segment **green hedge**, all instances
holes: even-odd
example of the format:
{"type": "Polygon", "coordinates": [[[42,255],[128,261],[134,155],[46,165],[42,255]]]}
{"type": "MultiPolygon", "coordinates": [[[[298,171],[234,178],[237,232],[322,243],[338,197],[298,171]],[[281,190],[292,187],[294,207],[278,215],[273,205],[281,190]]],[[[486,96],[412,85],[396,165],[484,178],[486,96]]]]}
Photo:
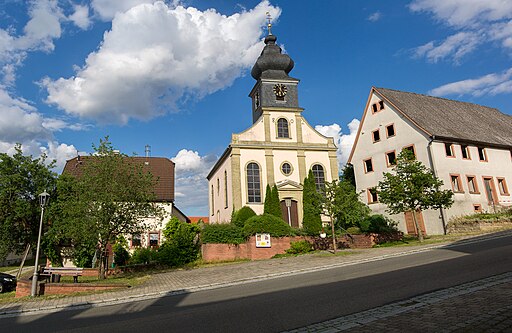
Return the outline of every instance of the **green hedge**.
{"type": "Polygon", "coordinates": [[[276,237],[292,236],[295,235],[294,229],[292,228],[280,218],[274,216],[269,214],[265,214],[261,215],[255,216],[247,220],[243,229],[243,234],[246,238],[254,235],[257,233],[269,233],[271,236],[276,237]]]}
{"type": "Polygon", "coordinates": [[[256,216],[256,214],[251,208],[247,206],[243,206],[242,208],[234,212],[233,213],[231,221],[231,224],[233,224],[242,229],[246,221],[250,218],[254,216],[256,216]]]}
{"type": "Polygon", "coordinates": [[[203,243],[211,243],[234,244],[239,244],[244,243],[246,239],[242,233],[242,229],[233,224],[213,224],[209,225],[205,225],[203,229],[201,234],[201,238],[203,243]]]}

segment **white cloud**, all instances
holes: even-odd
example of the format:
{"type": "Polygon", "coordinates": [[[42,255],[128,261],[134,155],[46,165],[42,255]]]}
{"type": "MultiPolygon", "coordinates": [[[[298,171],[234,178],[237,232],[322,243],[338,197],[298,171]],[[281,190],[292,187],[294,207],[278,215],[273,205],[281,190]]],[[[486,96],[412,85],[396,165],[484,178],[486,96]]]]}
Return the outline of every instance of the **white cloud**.
{"type": "Polygon", "coordinates": [[[92,24],[91,17],[90,19],[89,12],[89,7],[86,5],[73,5],[74,10],[73,14],[68,17],[68,19],[72,21],[75,25],[84,30],[87,30],[92,24]]]}
{"type": "Polygon", "coordinates": [[[474,79],[469,79],[446,84],[431,90],[429,93],[436,96],[457,95],[472,94],[470,95],[479,96],[487,94],[493,95],[507,93],[512,93],[512,68],[511,68],[499,74],[490,74],[474,79]]]}
{"type": "Polygon", "coordinates": [[[175,187],[176,203],[179,208],[186,211],[190,215],[203,215],[208,213],[208,183],[206,177],[211,168],[217,160],[217,156],[200,156],[197,151],[181,149],[175,157],[171,158],[176,164],[176,174],[175,187]]]}
{"type": "Polygon", "coordinates": [[[170,111],[179,111],[179,101],[189,97],[200,98],[228,86],[254,63],[263,46],[260,39],[261,29],[264,24],[265,12],[269,11],[275,20],[279,17],[281,10],[270,5],[269,1],[263,1],[252,10],[225,16],[212,9],[201,11],[192,7],[186,8],[179,6],[173,9],[161,1],[150,4],[141,4],[115,16],[112,22],[112,29],[106,33],[100,48],[88,56],[85,64],[73,77],[54,80],[47,78],[41,82],[48,90],[47,102],[56,105],[70,114],[94,119],[100,122],[125,124],[132,118],[146,120],[170,111]]]}
{"type": "Polygon", "coordinates": [[[505,0],[427,0],[415,0],[408,7],[413,11],[419,11],[430,12],[434,14],[435,18],[452,26],[463,27],[472,26],[484,22],[490,22],[499,20],[512,18],[512,2],[505,0]]]}
{"type": "Polygon", "coordinates": [[[455,63],[459,63],[462,57],[476,49],[483,41],[482,36],[471,32],[460,32],[446,38],[441,44],[434,46],[434,42],[432,41],[421,46],[415,49],[415,53],[417,57],[426,57],[429,61],[434,63],[441,59],[452,57],[455,63]]]}
{"type": "Polygon", "coordinates": [[[375,22],[381,19],[382,15],[382,13],[378,11],[376,12],[375,12],[368,16],[367,20],[373,22],[375,22]]]}
{"type": "Polygon", "coordinates": [[[123,13],[128,10],[140,4],[144,4],[145,3],[149,4],[154,2],[156,0],[114,0],[116,1],[108,0],[92,0],[91,6],[101,19],[105,21],[111,21],[117,13],[123,13]]]}
{"type": "Polygon", "coordinates": [[[331,125],[319,125],[315,126],[315,129],[322,134],[326,136],[333,137],[335,143],[338,148],[337,155],[339,168],[344,167],[347,162],[354,142],[356,137],[359,126],[360,121],[357,119],[353,119],[347,126],[349,130],[349,134],[343,134],[340,125],[335,123],[331,125]]]}
{"type": "Polygon", "coordinates": [[[497,47],[512,48],[512,2],[500,0],[415,0],[408,6],[412,12],[422,12],[432,14],[437,21],[445,24],[455,31],[441,42],[431,41],[412,50],[415,56],[426,57],[428,61],[433,62],[444,59],[451,59],[458,64],[464,56],[476,50],[489,42],[497,43],[497,47]]]}

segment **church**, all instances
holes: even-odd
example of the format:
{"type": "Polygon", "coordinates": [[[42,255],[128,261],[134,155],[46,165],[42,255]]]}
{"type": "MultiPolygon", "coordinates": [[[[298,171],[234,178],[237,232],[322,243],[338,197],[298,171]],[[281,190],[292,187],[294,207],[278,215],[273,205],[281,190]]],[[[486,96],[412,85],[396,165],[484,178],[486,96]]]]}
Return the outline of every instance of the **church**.
{"type": "Polygon", "coordinates": [[[299,106],[298,95],[299,80],[288,75],[294,66],[293,60],[276,44],[277,38],[271,32],[269,24],[269,31],[264,41],[265,47],[253,67],[251,73],[256,82],[249,94],[252,102],[252,126],[240,133],[233,134],[230,144],[208,174],[210,223],[225,223],[230,222],[232,212],[248,205],[258,214],[263,214],[266,185],[277,185],[283,218],[291,227],[302,227],[303,205],[302,184],[311,169],[318,188],[325,183],[338,179],[338,164],[336,156],[337,149],[332,138],[324,136],[315,130],[302,116],[304,109],[299,106]]]}

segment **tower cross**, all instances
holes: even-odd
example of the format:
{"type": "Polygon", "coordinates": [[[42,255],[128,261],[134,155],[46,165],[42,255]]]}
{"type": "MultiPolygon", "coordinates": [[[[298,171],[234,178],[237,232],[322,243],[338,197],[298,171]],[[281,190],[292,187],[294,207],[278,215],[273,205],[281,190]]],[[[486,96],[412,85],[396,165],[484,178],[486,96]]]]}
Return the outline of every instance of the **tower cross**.
{"type": "Polygon", "coordinates": [[[269,12],[266,12],[267,20],[268,21],[267,25],[268,31],[268,35],[272,35],[271,28],[272,27],[271,20],[272,18],[269,12]]]}

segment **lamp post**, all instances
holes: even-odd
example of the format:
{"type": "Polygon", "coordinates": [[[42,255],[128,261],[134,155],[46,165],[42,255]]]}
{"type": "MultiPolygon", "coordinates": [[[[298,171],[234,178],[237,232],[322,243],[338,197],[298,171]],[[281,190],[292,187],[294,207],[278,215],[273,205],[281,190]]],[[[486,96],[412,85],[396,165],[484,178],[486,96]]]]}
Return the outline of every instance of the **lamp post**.
{"type": "Polygon", "coordinates": [[[42,231],[43,217],[44,213],[44,209],[47,204],[49,200],[50,195],[45,191],[39,195],[39,199],[41,208],[41,213],[39,229],[37,246],[36,251],[35,263],[34,272],[32,280],[31,296],[36,296],[36,292],[38,279],[38,263],[40,248],[41,237],[42,231]]]}

